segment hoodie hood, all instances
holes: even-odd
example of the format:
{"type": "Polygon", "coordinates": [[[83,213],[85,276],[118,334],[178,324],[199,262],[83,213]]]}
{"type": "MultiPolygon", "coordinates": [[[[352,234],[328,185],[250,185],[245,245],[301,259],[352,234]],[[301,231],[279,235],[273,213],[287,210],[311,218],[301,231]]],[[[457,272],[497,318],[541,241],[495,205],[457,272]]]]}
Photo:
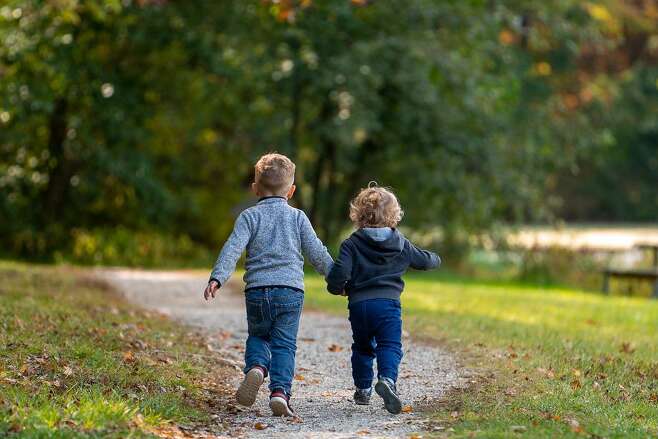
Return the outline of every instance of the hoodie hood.
{"type": "Polygon", "coordinates": [[[370,262],[377,264],[386,264],[401,254],[404,248],[404,238],[397,229],[393,229],[389,236],[384,240],[374,240],[367,231],[363,229],[359,229],[352,235],[355,237],[361,252],[370,262]]]}

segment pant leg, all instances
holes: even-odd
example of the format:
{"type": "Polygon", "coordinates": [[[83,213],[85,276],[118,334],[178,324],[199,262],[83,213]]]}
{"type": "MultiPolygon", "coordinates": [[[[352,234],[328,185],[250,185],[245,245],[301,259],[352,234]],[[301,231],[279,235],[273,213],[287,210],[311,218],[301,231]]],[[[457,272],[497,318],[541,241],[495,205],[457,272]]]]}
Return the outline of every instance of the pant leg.
{"type": "Polygon", "coordinates": [[[375,340],[368,327],[368,320],[366,302],[360,302],[349,306],[349,319],[351,324],[353,340],[351,361],[352,365],[352,375],[355,386],[360,389],[367,389],[371,387],[374,376],[373,369],[373,363],[375,356],[375,340]]]}
{"type": "Polygon", "coordinates": [[[248,337],[246,342],[245,357],[245,366],[244,373],[246,373],[255,366],[260,366],[269,371],[271,364],[270,338],[271,321],[269,313],[269,302],[268,293],[262,289],[251,290],[246,293],[246,307],[248,326],[248,337]]]}
{"type": "Polygon", "coordinates": [[[270,337],[270,344],[272,359],[270,373],[270,391],[283,390],[290,396],[295,369],[296,344],[300,318],[303,306],[304,296],[302,292],[285,288],[277,288],[272,290],[272,310],[273,322],[270,337]]]}
{"type": "Polygon", "coordinates": [[[378,376],[380,378],[385,377],[390,378],[393,382],[397,382],[399,367],[403,354],[401,341],[402,333],[401,307],[399,301],[387,299],[375,299],[376,303],[371,304],[374,312],[371,316],[372,321],[376,323],[375,333],[378,376]]]}

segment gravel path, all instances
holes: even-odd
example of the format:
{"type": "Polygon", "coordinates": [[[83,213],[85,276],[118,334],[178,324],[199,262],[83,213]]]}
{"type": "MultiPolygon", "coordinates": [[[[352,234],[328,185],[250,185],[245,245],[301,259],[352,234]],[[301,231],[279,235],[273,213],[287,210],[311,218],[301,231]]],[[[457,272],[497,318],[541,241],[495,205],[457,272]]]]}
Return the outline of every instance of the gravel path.
{"type": "MultiPolygon", "coordinates": [[[[351,378],[350,357],[351,333],[346,319],[306,310],[303,314],[298,342],[296,379],[294,383],[292,404],[301,420],[289,420],[272,417],[268,405],[266,384],[262,388],[258,400],[252,408],[230,415],[229,422],[234,436],[297,438],[407,437],[416,432],[426,431],[431,428],[419,409],[432,403],[460,381],[455,361],[451,355],[437,348],[417,343],[405,337],[403,358],[398,386],[405,404],[411,404],[412,412],[394,416],[386,412],[380,399],[374,394],[371,406],[357,406],[352,401],[353,386],[351,378]],[[261,430],[254,428],[258,422],[267,428],[261,430]]],[[[105,270],[98,274],[117,288],[130,300],[144,307],[162,312],[188,325],[203,328],[208,332],[213,347],[223,353],[228,363],[241,367],[246,331],[246,321],[243,296],[238,282],[230,283],[221,289],[216,299],[211,302],[203,301],[201,292],[208,278],[184,272],[166,272],[119,270],[105,270]]],[[[234,381],[236,387],[243,376],[236,370],[234,381]]]]}

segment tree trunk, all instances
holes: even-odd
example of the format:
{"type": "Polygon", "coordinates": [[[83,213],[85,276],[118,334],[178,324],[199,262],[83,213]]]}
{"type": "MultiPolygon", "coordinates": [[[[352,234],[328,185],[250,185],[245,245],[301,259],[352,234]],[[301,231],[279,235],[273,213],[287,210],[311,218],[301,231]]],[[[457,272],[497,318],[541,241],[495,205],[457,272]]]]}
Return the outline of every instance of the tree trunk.
{"type": "Polygon", "coordinates": [[[44,211],[42,216],[48,224],[55,219],[56,210],[60,209],[65,202],[68,194],[68,188],[73,171],[73,167],[64,145],[67,133],[67,124],[68,102],[66,98],[58,98],[55,103],[49,122],[49,131],[48,150],[50,157],[55,163],[53,168],[49,174],[49,180],[43,195],[42,204],[44,211]]]}

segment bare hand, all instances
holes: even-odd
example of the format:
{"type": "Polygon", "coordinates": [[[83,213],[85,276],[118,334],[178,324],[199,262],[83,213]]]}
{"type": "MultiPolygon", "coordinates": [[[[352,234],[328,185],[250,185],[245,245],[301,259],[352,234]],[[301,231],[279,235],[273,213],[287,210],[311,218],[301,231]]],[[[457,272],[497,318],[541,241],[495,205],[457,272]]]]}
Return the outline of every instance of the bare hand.
{"type": "Polygon", "coordinates": [[[207,302],[210,298],[215,298],[215,294],[219,287],[219,285],[217,281],[213,280],[210,280],[208,284],[204,291],[204,297],[207,302]]]}

